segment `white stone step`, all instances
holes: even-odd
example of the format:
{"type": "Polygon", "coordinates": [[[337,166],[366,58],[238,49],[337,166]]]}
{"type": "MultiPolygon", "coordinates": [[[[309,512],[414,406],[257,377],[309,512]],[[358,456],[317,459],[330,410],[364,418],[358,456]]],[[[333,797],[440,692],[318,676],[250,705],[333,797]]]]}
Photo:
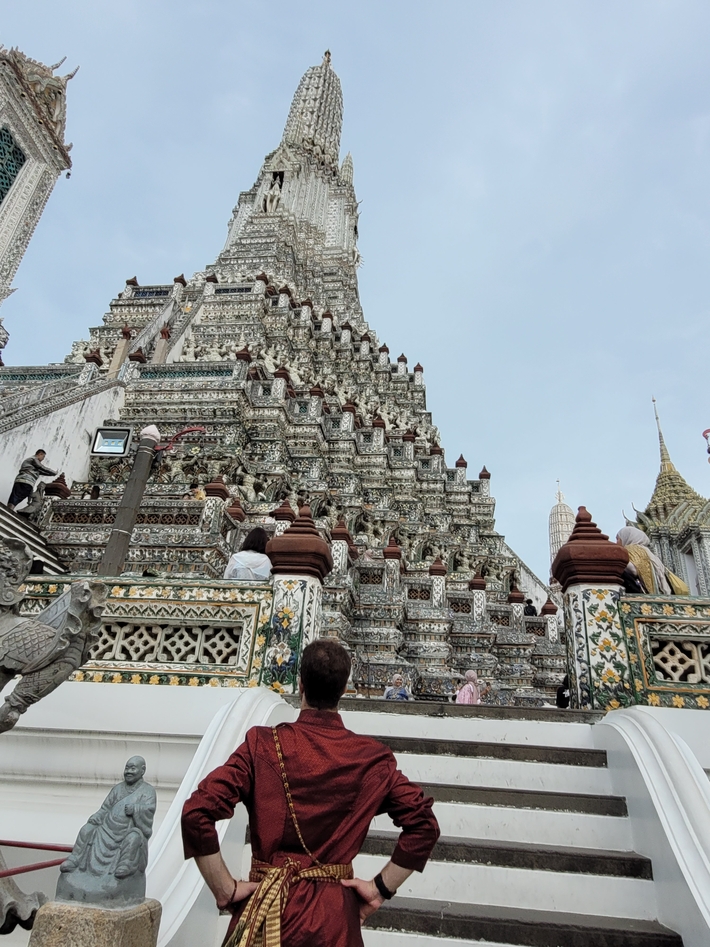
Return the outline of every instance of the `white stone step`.
{"type": "Polygon", "coordinates": [[[520,745],[565,747],[590,749],[594,748],[591,724],[582,723],[569,723],[508,718],[503,719],[480,716],[460,717],[433,717],[416,714],[361,712],[347,710],[341,713],[345,725],[354,732],[373,735],[410,737],[477,742],[494,742],[520,745]]]}
{"type": "Polygon", "coordinates": [[[551,792],[560,792],[610,795],[612,791],[609,774],[606,768],[509,760],[488,759],[483,757],[465,758],[440,755],[425,755],[405,753],[395,753],[398,765],[409,778],[417,782],[432,782],[461,785],[540,790],[551,792]]]}
{"type": "MultiPolygon", "coordinates": [[[[531,843],[555,846],[569,846],[606,851],[633,851],[633,842],[628,818],[583,813],[436,802],[433,807],[443,836],[531,843]]],[[[382,815],[373,820],[373,829],[397,831],[388,815],[382,815]]]]}
{"type": "MultiPolygon", "coordinates": [[[[653,881],[622,877],[521,869],[484,865],[429,861],[423,874],[415,872],[398,890],[402,896],[423,901],[430,900],[482,904],[592,915],[602,913],[604,917],[654,919],[658,916],[653,881]]],[[[358,855],[354,863],[356,877],[373,878],[387,861],[384,856],[358,855]]]]}
{"type": "Polygon", "coordinates": [[[362,931],[363,939],[365,947],[464,947],[469,944],[473,947],[520,947],[520,945],[510,945],[496,942],[476,940],[475,942],[467,940],[429,936],[410,932],[379,930],[369,930],[366,926],[362,931]]]}

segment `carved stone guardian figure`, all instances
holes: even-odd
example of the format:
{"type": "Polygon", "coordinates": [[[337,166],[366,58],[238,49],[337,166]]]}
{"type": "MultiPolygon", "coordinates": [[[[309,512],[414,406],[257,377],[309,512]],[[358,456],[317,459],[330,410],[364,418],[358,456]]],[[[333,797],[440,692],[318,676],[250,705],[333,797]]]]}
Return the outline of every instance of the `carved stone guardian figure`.
{"type": "Polygon", "coordinates": [[[124,771],[124,779],[110,791],[100,809],[92,815],[79,832],[73,851],[61,866],[56,895],[57,900],[101,904],[108,902],[133,903],[144,900],[146,886],[145,871],[148,859],[148,840],[151,835],[156,806],[156,790],[143,779],[146,768],[145,760],[138,755],[127,760],[124,771]]]}
{"type": "Polygon", "coordinates": [[[0,539],[0,692],[19,673],[22,678],[0,708],[0,733],[11,729],[29,707],[54,690],[87,660],[90,648],[100,628],[100,619],[107,593],[106,586],[100,582],[78,581],[34,619],[20,616],[19,607],[23,597],[18,588],[27,577],[32,566],[32,555],[24,543],[15,539],[0,539]]]}

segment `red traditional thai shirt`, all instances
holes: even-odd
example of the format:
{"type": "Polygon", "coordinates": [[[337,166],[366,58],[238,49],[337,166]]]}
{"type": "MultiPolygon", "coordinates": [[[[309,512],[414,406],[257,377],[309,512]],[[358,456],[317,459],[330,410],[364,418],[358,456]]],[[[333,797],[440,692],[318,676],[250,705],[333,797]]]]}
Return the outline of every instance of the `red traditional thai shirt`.
{"type": "MultiPolygon", "coordinates": [[[[399,771],[392,751],[371,737],[358,735],[346,729],[338,713],[303,709],[295,723],[278,725],[284,762],[299,825],[307,846],[322,864],[348,864],[359,852],[374,816],[387,812],[402,831],[392,857],[394,864],[422,872],[440,833],[432,808],[433,801],[399,771]]],[[[281,866],[289,856],[307,868],[313,863],[304,852],[291,822],[271,728],[254,726],[247,734],[245,742],[224,763],[207,776],[184,805],[182,823],[185,858],[216,853],[220,849],[214,823],[232,817],[236,803],[243,802],[248,810],[253,856],[261,861],[281,866]]],[[[282,947],[360,947],[359,901],[355,892],[339,884],[304,879],[292,885],[282,919],[282,947]]]]}

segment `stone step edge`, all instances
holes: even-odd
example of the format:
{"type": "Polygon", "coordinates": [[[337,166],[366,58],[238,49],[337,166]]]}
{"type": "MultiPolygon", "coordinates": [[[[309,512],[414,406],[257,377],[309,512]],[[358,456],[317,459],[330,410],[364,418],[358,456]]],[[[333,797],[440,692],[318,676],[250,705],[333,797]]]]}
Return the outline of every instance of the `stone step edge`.
{"type": "Polygon", "coordinates": [[[402,898],[396,898],[391,904],[387,904],[367,920],[367,927],[381,929],[455,938],[473,942],[483,940],[523,947],[684,947],[681,937],[655,921],[609,918],[597,916],[469,904],[402,898]]]}
{"type": "MultiPolygon", "coordinates": [[[[388,701],[381,698],[355,698],[346,696],[340,700],[339,710],[344,711],[382,713],[390,715],[423,716],[434,718],[451,717],[475,717],[485,719],[511,719],[527,721],[540,721],[558,723],[594,724],[605,717],[605,712],[572,709],[562,710],[555,708],[534,708],[521,706],[471,705],[457,705],[452,702],[421,700],[403,702],[397,701],[388,701]]],[[[284,700],[299,708],[302,700],[297,696],[285,696],[284,700]]]]}
{"type": "Polygon", "coordinates": [[[426,782],[418,782],[425,794],[433,797],[436,802],[495,807],[553,811],[627,818],[628,814],[625,798],[620,796],[560,792],[489,786],[472,786],[426,782]]]}
{"type": "Polygon", "coordinates": [[[431,738],[388,736],[370,734],[368,735],[387,746],[395,753],[406,753],[427,756],[437,756],[441,755],[465,758],[481,758],[508,761],[544,763],[556,765],[568,765],[593,768],[607,768],[607,756],[604,750],[475,741],[445,740],[431,738]]]}
{"type": "MultiPolygon", "coordinates": [[[[431,856],[432,861],[440,862],[502,867],[535,871],[545,871],[649,880],[653,880],[652,865],[649,859],[634,852],[612,852],[567,846],[551,846],[533,843],[448,837],[442,835],[435,846],[431,856]]],[[[376,830],[371,830],[363,843],[360,853],[388,857],[393,853],[399,833],[376,830]]]]}

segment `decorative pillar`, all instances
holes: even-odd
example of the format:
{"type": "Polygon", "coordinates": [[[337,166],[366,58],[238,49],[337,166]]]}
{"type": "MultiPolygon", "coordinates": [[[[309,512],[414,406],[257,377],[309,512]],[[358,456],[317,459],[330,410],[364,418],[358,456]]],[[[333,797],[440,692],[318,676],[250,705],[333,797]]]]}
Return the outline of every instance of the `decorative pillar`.
{"type": "Polygon", "coordinates": [[[547,599],[540,611],[540,616],[545,618],[547,629],[547,636],[549,641],[554,642],[558,641],[558,620],[557,615],[558,609],[557,605],[553,602],[549,595],[547,599]]]}
{"type": "Polygon", "coordinates": [[[473,621],[480,622],[486,618],[486,581],[479,569],[469,583],[469,590],[473,592],[473,621]]]}
{"type": "Polygon", "coordinates": [[[524,595],[517,587],[514,583],[506,600],[512,606],[512,621],[513,627],[517,630],[522,630],[525,600],[524,595]]]}
{"type": "Polygon", "coordinates": [[[130,347],[132,332],[129,326],[126,324],[121,331],[121,337],[117,343],[109,367],[109,377],[115,377],[118,373],[126,358],[130,347]]]}
{"type": "Polygon", "coordinates": [[[293,510],[287,499],[284,499],[281,505],[271,512],[270,516],[276,521],[275,535],[278,536],[282,535],[296,519],[296,515],[293,510]]]}
{"type": "Polygon", "coordinates": [[[423,367],[421,364],[417,363],[414,368],[414,385],[417,387],[423,387],[424,383],[423,378],[423,367]]]}
{"type": "Polygon", "coordinates": [[[488,471],[485,465],[479,473],[480,495],[483,496],[490,497],[490,481],[491,475],[488,471]]]}
{"type": "Polygon", "coordinates": [[[570,539],[560,549],[552,565],[552,575],[561,584],[563,591],[570,690],[573,706],[581,708],[613,709],[635,703],[631,683],[629,655],[619,616],[619,600],[623,585],[623,573],[629,560],[625,547],[610,542],[593,521],[585,507],[580,507],[570,539]]]}
{"type": "Polygon", "coordinates": [[[406,356],[402,353],[397,360],[397,374],[400,376],[407,376],[407,360],[406,356]]]}
{"type": "Polygon", "coordinates": [[[261,683],[281,693],[295,694],[298,690],[298,669],[303,648],[319,635],[322,588],[323,579],[333,570],[333,560],[329,546],[320,536],[313,521],[310,508],[304,505],[293,524],[280,535],[273,537],[268,543],[266,552],[271,561],[274,580],[273,609],[262,670],[261,683]]]}
{"type": "MultiPolygon", "coordinates": [[[[170,334],[170,329],[166,322],[160,330],[160,336],[156,343],[151,361],[152,364],[164,364],[167,356],[170,334]]],[[[175,284],[179,286],[181,284],[175,284]]]]}
{"type": "Polygon", "coordinates": [[[378,368],[389,368],[389,349],[385,343],[378,349],[378,368]]]}
{"type": "Polygon", "coordinates": [[[340,576],[344,576],[348,574],[351,559],[353,560],[357,559],[359,554],[357,548],[354,544],[344,519],[340,519],[337,525],[331,530],[331,547],[334,565],[333,572],[340,576]]]}

